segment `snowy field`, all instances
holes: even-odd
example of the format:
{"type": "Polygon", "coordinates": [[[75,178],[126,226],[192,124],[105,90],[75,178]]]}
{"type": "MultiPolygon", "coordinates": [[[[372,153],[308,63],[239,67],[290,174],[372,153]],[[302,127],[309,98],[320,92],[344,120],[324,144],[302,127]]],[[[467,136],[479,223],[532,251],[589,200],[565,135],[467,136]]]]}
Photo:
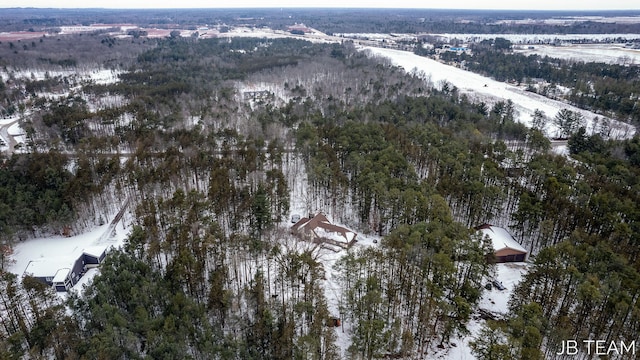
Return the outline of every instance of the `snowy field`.
{"type": "MultiPolygon", "coordinates": [[[[553,100],[531,92],[526,91],[522,88],[502,82],[468,71],[444,64],[429,58],[419,56],[407,51],[369,47],[365,47],[371,54],[388,58],[396,65],[403,67],[407,71],[423,72],[425,77],[437,87],[445,81],[457,87],[462,94],[466,94],[471,100],[482,101],[490,105],[498,101],[512,100],[516,111],[516,120],[530,127],[531,117],[536,109],[543,111],[548,118],[553,119],[561,109],[568,109],[582,114],[585,120],[584,125],[588,131],[593,130],[593,119],[597,117],[603,119],[601,115],[577,108],[561,101],[553,100]]],[[[621,139],[632,137],[635,132],[635,127],[611,119],[614,128],[610,137],[621,139]]],[[[548,135],[553,136],[558,131],[550,122],[545,130],[548,135]]]]}
{"type": "Polygon", "coordinates": [[[577,34],[459,34],[443,33],[441,34],[430,34],[435,37],[439,37],[444,40],[448,41],[456,39],[465,42],[479,42],[488,39],[503,38],[508,40],[515,44],[532,44],[558,42],[569,42],[577,40],[585,42],[609,42],[613,40],[620,39],[624,41],[631,41],[640,39],[640,34],[577,34]]]}
{"type": "Polygon", "coordinates": [[[636,65],[640,64],[640,49],[635,49],[627,47],[622,44],[564,44],[559,46],[545,45],[535,45],[532,50],[525,46],[521,46],[514,48],[514,52],[526,55],[534,54],[573,61],[590,62],[598,62],[610,64],[629,65],[636,65]]]}

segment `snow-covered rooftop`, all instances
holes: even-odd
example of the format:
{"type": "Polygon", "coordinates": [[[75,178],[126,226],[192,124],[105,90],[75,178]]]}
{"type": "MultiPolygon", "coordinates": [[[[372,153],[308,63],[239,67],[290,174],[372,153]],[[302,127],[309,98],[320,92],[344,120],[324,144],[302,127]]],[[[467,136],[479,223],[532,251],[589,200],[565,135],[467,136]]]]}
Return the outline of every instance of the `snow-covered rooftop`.
{"type": "Polygon", "coordinates": [[[83,253],[98,258],[105,252],[107,247],[104,245],[93,245],[78,251],[77,246],[69,252],[52,252],[58,256],[44,257],[40,257],[30,261],[24,270],[23,274],[38,277],[52,278],[52,282],[64,282],[69,273],[74,266],[74,264],[83,253]]]}
{"type": "MultiPolygon", "coordinates": [[[[24,270],[24,274],[28,274],[35,277],[52,277],[56,276],[60,269],[67,269],[67,271],[73,267],[74,259],[67,256],[62,257],[48,257],[40,258],[30,261],[24,270]]],[[[64,275],[66,276],[66,272],[64,275]]]]}
{"type": "Polygon", "coordinates": [[[350,243],[354,238],[355,234],[350,231],[345,232],[344,234],[332,231],[326,229],[319,226],[319,227],[315,228],[314,231],[318,237],[323,238],[330,239],[334,240],[338,242],[343,242],[350,243]]]}
{"type": "Polygon", "coordinates": [[[510,249],[522,252],[527,252],[512,236],[507,230],[501,227],[491,225],[481,228],[480,230],[484,236],[488,236],[491,240],[495,252],[505,249],[510,249]]]}
{"type": "Polygon", "coordinates": [[[91,256],[98,257],[99,257],[106,251],[107,247],[103,245],[92,245],[94,246],[90,246],[83,249],[83,253],[91,256]]]}
{"type": "Polygon", "coordinates": [[[303,218],[291,227],[297,232],[310,232],[315,234],[315,236],[319,238],[333,240],[340,243],[351,243],[355,238],[357,234],[348,229],[338,225],[332,224],[324,214],[318,213],[314,218],[303,218]]]}
{"type": "MultiPolygon", "coordinates": [[[[49,263],[42,260],[52,260],[50,266],[59,265],[58,260],[53,261],[53,259],[63,259],[71,263],[77,259],[77,254],[82,253],[82,249],[89,248],[95,245],[93,242],[100,238],[109,225],[102,225],[87,233],[70,237],[56,236],[34,239],[19,243],[14,246],[12,258],[12,263],[9,268],[12,273],[21,275],[30,262],[40,262],[44,264],[49,263]]],[[[65,266],[56,266],[56,270],[65,266]]]]}
{"type": "Polygon", "coordinates": [[[53,278],[53,282],[56,283],[64,283],[67,278],[68,275],[71,270],[71,267],[67,268],[61,268],[58,270],[53,278]]]}

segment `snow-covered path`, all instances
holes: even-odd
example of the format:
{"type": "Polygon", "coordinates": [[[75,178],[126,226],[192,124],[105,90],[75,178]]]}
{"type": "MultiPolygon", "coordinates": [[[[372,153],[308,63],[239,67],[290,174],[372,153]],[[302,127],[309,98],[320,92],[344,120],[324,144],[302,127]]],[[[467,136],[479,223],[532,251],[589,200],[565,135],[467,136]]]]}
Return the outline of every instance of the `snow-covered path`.
{"type": "Polygon", "coordinates": [[[7,157],[10,157],[14,150],[16,145],[18,144],[14,137],[9,133],[9,129],[17,123],[20,119],[13,117],[15,118],[3,119],[0,123],[0,138],[4,144],[2,147],[7,153],[7,157]]]}

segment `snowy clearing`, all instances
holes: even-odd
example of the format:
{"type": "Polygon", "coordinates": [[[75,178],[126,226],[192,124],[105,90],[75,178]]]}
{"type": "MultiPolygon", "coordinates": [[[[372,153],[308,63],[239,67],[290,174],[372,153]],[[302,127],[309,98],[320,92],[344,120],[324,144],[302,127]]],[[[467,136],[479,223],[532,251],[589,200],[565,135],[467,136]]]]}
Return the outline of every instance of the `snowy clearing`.
{"type": "Polygon", "coordinates": [[[527,47],[515,47],[514,52],[526,55],[537,54],[537,55],[563,59],[571,61],[590,62],[594,62],[624,65],[640,64],[640,49],[636,49],[627,47],[622,44],[567,44],[559,46],[545,45],[537,45],[530,49],[527,47]]]}
{"type": "MultiPolygon", "coordinates": [[[[8,271],[21,277],[32,262],[39,262],[38,266],[39,270],[57,271],[62,263],[73,263],[77,257],[77,253],[83,250],[100,246],[108,249],[121,247],[130,231],[130,220],[125,218],[115,226],[109,223],[95,227],[91,230],[84,233],[69,237],[59,236],[51,236],[31,239],[15,244],[8,267],[8,271]]],[[[72,289],[81,290],[100,270],[91,268],[72,289]]],[[[67,294],[59,292],[58,295],[64,298],[67,294]]]]}

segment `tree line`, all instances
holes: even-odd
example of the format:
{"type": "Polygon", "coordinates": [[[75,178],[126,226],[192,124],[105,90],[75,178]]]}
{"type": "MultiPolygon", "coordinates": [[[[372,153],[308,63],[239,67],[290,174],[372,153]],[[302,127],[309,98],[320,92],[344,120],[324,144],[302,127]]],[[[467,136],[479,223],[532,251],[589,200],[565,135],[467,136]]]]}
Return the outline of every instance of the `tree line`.
{"type": "Polygon", "coordinates": [[[471,46],[472,54],[465,53],[445,52],[441,54],[442,59],[449,61],[464,62],[467,69],[490,76],[499,81],[513,81],[519,84],[526,84],[528,90],[547,96],[565,98],[573,105],[632,123],[637,123],[640,118],[637,80],[640,73],[640,67],[631,65],[562,60],[545,56],[514,53],[510,41],[498,38],[494,40],[486,40],[471,46]],[[569,94],[557,94],[552,91],[556,86],[563,86],[570,89],[569,94]],[[537,86],[541,80],[551,85],[545,86],[537,86]]]}

